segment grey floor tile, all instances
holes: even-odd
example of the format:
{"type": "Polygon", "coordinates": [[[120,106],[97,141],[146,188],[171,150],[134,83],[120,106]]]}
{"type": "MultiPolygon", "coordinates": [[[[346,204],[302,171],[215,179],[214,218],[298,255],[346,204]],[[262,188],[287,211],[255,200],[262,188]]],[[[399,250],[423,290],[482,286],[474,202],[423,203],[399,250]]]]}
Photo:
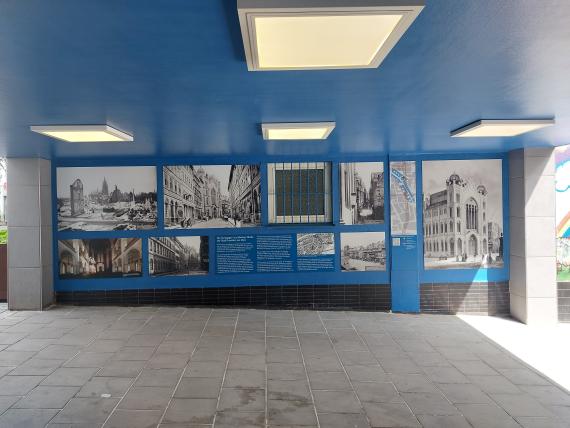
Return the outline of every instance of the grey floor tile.
{"type": "Polygon", "coordinates": [[[268,421],[270,426],[301,426],[305,425],[316,426],[317,423],[314,405],[302,402],[283,400],[268,400],[268,421]]]}
{"type": "Polygon", "coordinates": [[[58,415],[54,418],[53,422],[56,423],[81,424],[102,424],[106,419],[118,402],[118,399],[112,398],[73,398],[58,415]]]}
{"type": "Polygon", "coordinates": [[[418,415],[418,418],[421,424],[425,428],[471,428],[471,425],[467,421],[462,415],[437,416],[431,415],[418,415]]]}
{"type": "Polygon", "coordinates": [[[356,394],[352,391],[314,391],[313,393],[315,402],[315,406],[318,412],[329,413],[361,413],[362,409],[357,399],[356,394]]]}
{"type": "Polygon", "coordinates": [[[16,376],[8,375],[0,378],[0,395],[12,396],[17,395],[21,396],[25,395],[40,383],[44,378],[44,376],[16,376]]]}
{"type": "Polygon", "coordinates": [[[299,379],[306,379],[305,367],[301,364],[270,363],[267,366],[267,373],[268,379],[294,380],[299,379]]]}
{"type": "Polygon", "coordinates": [[[80,387],[46,386],[38,386],[14,405],[13,408],[40,409],[62,409],[67,403],[76,393],[80,387]]]}
{"type": "Polygon", "coordinates": [[[58,345],[54,344],[45,348],[36,354],[36,358],[47,359],[68,359],[72,357],[78,353],[81,348],[77,346],[58,345]]]}
{"type": "Polygon", "coordinates": [[[372,353],[368,351],[339,351],[338,353],[341,361],[344,366],[355,365],[378,365],[378,362],[372,353]]]}
{"type": "Polygon", "coordinates": [[[351,381],[360,381],[383,382],[389,380],[388,375],[384,371],[381,366],[372,366],[354,365],[350,365],[345,367],[347,373],[351,381]]]}
{"type": "Polygon", "coordinates": [[[311,396],[309,388],[306,380],[268,380],[268,390],[267,394],[269,399],[280,400],[291,400],[303,402],[311,402],[311,396]]]}
{"type": "Polygon", "coordinates": [[[104,394],[114,397],[119,397],[123,396],[134,381],[134,378],[104,377],[94,377],[83,386],[77,394],[78,397],[91,397],[93,398],[100,397],[104,394]]]}
{"type": "Polygon", "coordinates": [[[389,382],[354,382],[353,385],[357,395],[362,402],[403,402],[403,401],[393,384],[389,382]]]}
{"type": "Polygon", "coordinates": [[[113,357],[114,353],[107,353],[85,352],[81,352],[76,356],[63,364],[63,367],[78,367],[76,368],[85,367],[89,368],[92,367],[97,367],[101,368],[106,364],[109,359],[113,357]]]}
{"type": "Polygon", "coordinates": [[[48,376],[42,381],[42,385],[55,386],[83,386],[98,370],[98,368],[71,368],[65,367],[56,369],[52,374],[48,376]]]}
{"type": "Polygon", "coordinates": [[[213,422],[217,401],[216,399],[173,399],[168,407],[163,420],[164,423],[175,423],[198,424],[210,424],[213,422]]]}
{"type": "Polygon", "coordinates": [[[222,379],[220,378],[183,378],[180,382],[175,392],[174,397],[179,398],[216,398],[219,396],[222,379]]]}
{"type": "Polygon", "coordinates": [[[514,384],[517,385],[541,385],[545,386],[550,385],[550,382],[545,378],[531,370],[526,368],[519,369],[499,369],[499,372],[514,384]]]}
{"type": "Polygon", "coordinates": [[[468,361],[460,361],[453,361],[453,365],[464,374],[467,375],[493,376],[500,374],[484,362],[480,360],[468,361]]]}
{"type": "Polygon", "coordinates": [[[118,361],[146,361],[150,359],[156,348],[152,347],[123,347],[117,352],[112,356],[112,359],[118,361]]]}
{"type": "Polygon", "coordinates": [[[110,377],[137,377],[142,370],[144,365],[144,361],[108,361],[100,370],[97,374],[97,376],[110,377]]]}
{"type": "Polygon", "coordinates": [[[408,428],[413,427],[421,427],[417,419],[409,409],[407,405],[399,403],[363,403],[364,408],[372,427],[384,428],[385,427],[404,427],[408,428]]]}
{"type": "Polygon", "coordinates": [[[524,428],[568,428],[569,424],[559,419],[552,418],[546,417],[516,417],[517,422],[524,428]]]}
{"type": "Polygon", "coordinates": [[[249,370],[264,370],[266,361],[265,354],[263,353],[260,355],[230,355],[229,359],[228,368],[230,370],[238,370],[242,369],[249,370]]]}
{"type": "Polygon", "coordinates": [[[223,388],[222,390],[218,407],[218,411],[229,412],[248,412],[252,411],[263,412],[265,409],[265,390],[259,389],[243,389],[223,388]]]}
{"type": "Polygon", "coordinates": [[[548,386],[520,386],[520,389],[531,395],[543,404],[549,405],[570,406],[570,393],[568,393],[555,386],[550,385],[548,386]]]}
{"type": "Polygon", "coordinates": [[[319,424],[321,428],[369,428],[370,426],[369,422],[364,414],[334,413],[320,413],[319,411],[318,416],[319,420],[319,424]]]}
{"type": "Polygon", "coordinates": [[[0,416],[0,428],[36,428],[45,427],[53,417],[57,414],[58,410],[42,409],[9,409],[0,416]]]}
{"type": "Polygon", "coordinates": [[[434,415],[454,415],[459,414],[458,410],[440,393],[401,393],[402,397],[411,409],[413,413],[417,415],[421,414],[434,415]]]}
{"type": "Polygon", "coordinates": [[[471,381],[462,373],[454,367],[424,367],[423,370],[430,380],[436,383],[447,384],[467,384],[471,381]]]}
{"type": "Polygon", "coordinates": [[[265,412],[246,412],[224,411],[216,413],[214,428],[234,428],[238,427],[259,428],[265,428],[265,412]]]}
{"type": "Polygon", "coordinates": [[[109,419],[105,424],[105,428],[152,428],[156,427],[162,415],[162,412],[158,410],[119,410],[114,411],[109,419]]]}
{"type": "Polygon", "coordinates": [[[209,362],[191,361],[189,365],[184,374],[185,377],[193,377],[222,378],[226,368],[226,362],[211,361],[209,362]]]}
{"type": "Polygon", "coordinates": [[[524,416],[547,417],[552,415],[549,411],[536,400],[530,396],[526,394],[517,395],[513,394],[490,394],[490,397],[501,407],[512,416],[524,416]]]}
{"type": "Polygon", "coordinates": [[[494,404],[458,404],[457,407],[462,414],[464,415],[474,428],[510,428],[519,427],[519,424],[502,409],[498,406],[494,404]]]}
{"type": "Polygon", "coordinates": [[[439,388],[450,402],[457,404],[489,404],[493,402],[490,397],[477,386],[469,384],[443,384],[438,386],[439,388]]]}
{"type": "Polygon", "coordinates": [[[227,370],[225,380],[224,387],[237,388],[265,388],[265,372],[257,370],[227,370]]]}
{"type": "Polygon", "coordinates": [[[416,374],[408,375],[404,374],[402,375],[391,375],[390,379],[394,384],[396,388],[399,392],[428,393],[433,393],[438,391],[438,388],[424,375],[414,375],[416,374]]]}
{"type": "Polygon", "coordinates": [[[158,369],[181,369],[185,367],[189,360],[189,356],[184,354],[155,354],[146,362],[145,368],[158,369]]]}
{"type": "Polygon", "coordinates": [[[133,410],[164,410],[171,398],[174,387],[136,387],[136,386],[130,389],[119,404],[119,408],[133,410]]]}
{"type": "Polygon", "coordinates": [[[312,390],[353,390],[346,375],[344,372],[309,372],[309,380],[312,390]]]}
{"type": "Polygon", "coordinates": [[[155,386],[174,387],[178,382],[182,374],[183,370],[181,369],[147,369],[145,368],[142,372],[139,377],[135,383],[136,386],[155,386]]]}

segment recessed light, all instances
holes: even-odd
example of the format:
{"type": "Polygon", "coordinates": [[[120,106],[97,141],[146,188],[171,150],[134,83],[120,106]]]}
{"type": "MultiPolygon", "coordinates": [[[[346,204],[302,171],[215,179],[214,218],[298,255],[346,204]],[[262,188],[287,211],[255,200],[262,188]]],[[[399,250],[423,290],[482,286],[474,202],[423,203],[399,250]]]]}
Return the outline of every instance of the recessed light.
{"type": "Polygon", "coordinates": [[[327,138],[335,127],[335,122],[315,122],[313,123],[268,123],[262,124],[262,131],[264,140],[323,140],[327,138]]]}
{"type": "Polygon", "coordinates": [[[465,126],[455,130],[450,133],[451,137],[510,137],[519,135],[553,125],[555,123],[554,119],[538,120],[479,120],[471,123],[465,126]]]}
{"type": "Polygon", "coordinates": [[[238,11],[248,68],[251,71],[276,70],[372,68],[378,67],[415,19],[424,7],[424,0],[238,0],[238,11]]]}
{"type": "Polygon", "coordinates": [[[64,125],[62,126],[57,125],[53,126],[30,126],[30,130],[38,133],[64,141],[77,143],[86,142],[133,142],[133,136],[107,125],[64,125]]]}

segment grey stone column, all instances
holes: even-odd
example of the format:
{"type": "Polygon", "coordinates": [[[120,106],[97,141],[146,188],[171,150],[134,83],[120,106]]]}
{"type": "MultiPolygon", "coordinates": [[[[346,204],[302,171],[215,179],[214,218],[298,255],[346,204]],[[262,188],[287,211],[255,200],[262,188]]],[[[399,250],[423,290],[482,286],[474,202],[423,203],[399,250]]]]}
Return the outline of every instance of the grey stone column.
{"type": "Polygon", "coordinates": [[[555,324],[557,320],[557,303],[555,221],[555,165],[553,148],[541,148],[539,149],[521,149],[509,153],[509,205],[510,237],[510,292],[511,314],[521,321],[531,325],[555,324]]]}
{"type": "Polygon", "coordinates": [[[10,310],[41,310],[53,302],[52,233],[51,172],[51,162],[45,159],[35,158],[8,158],[7,167],[7,181],[9,194],[7,218],[8,228],[8,305],[10,310]]]}

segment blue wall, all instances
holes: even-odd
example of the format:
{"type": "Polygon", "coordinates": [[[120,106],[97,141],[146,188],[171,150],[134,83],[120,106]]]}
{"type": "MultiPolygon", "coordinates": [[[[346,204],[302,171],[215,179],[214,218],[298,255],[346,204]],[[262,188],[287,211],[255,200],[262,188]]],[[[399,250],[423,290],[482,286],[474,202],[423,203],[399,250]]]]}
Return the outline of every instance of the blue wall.
{"type": "Polygon", "coordinates": [[[52,195],[54,242],[53,241],[55,291],[108,290],[154,288],[181,288],[256,285],[357,284],[389,284],[391,260],[390,253],[390,244],[389,168],[388,160],[416,160],[417,180],[418,252],[412,262],[418,266],[419,282],[479,282],[508,280],[508,258],[505,259],[505,267],[498,269],[424,270],[423,259],[421,184],[421,160],[503,158],[503,218],[505,243],[504,254],[508,254],[508,168],[505,154],[476,154],[451,156],[423,155],[392,158],[373,156],[314,157],[306,156],[296,156],[280,157],[266,156],[262,158],[248,157],[139,158],[64,159],[52,161],[52,182],[54,187],[52,195]],[[57,231],[57,207],[56,168],[75,166],[130,166],[151,165],[157,167],[158,228],[149,230],[90,232],[57,231]],[[162,166],[167,165],[192,164],[196,165],[219,164],[249,164],[261,164],[262,222],[260,227],[213,229],[165,230],[163,219],[162,166]],[[303,232],[333,232],[335,236],[336,255],[334,272],[305,273],[265,273],[216,275],[215,237],[233,235],[290,234],[303,232]],[[268,225],[267,211],[267,162],[318,162],[328,161],[332,163],[332,192],[333,222],[329,225],[268,225]],[[57,241],[63,239],[119,238],[122,237],[142,237],[143,263],[142,277],[93,279],[59,279],[57,241]],[[342,162],[379,162],[384,162],[385,180],[385,223],[378,225],[339,225],[339,183],[338,165],[342,162]],[[210,275],[179,277],[150,277],[148,270],[148,238],[155,236],[196,236],[210,236],[210,275]],[[386,233],[387,268],[386,272],[341,272],[340,267],[340,232],[381,231],[386,233]]]}

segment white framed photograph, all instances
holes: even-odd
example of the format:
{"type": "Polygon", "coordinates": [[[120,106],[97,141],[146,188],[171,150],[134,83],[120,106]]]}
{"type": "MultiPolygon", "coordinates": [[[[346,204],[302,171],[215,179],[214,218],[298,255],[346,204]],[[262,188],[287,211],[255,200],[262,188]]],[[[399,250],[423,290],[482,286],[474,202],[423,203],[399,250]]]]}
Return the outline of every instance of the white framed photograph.
{"type": "Polygon", "coordinates": [[[339,164],[340,182],[341,223],[349,225],[360,224],[380,224],[384,223],[384,207],[385,203],[384,186],[384,162],[354,162],[352,163],[343,163],[339,164]]]}
{"type": "Polygon", "coordinates": [[[341,250],[341,270],[345,272],[362,271],[386,271],[386,257],[385,236],[385,232],[348,232],[340,234],[341,250]]]}

